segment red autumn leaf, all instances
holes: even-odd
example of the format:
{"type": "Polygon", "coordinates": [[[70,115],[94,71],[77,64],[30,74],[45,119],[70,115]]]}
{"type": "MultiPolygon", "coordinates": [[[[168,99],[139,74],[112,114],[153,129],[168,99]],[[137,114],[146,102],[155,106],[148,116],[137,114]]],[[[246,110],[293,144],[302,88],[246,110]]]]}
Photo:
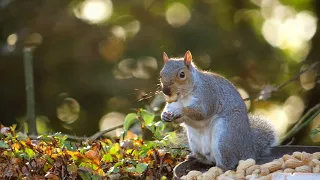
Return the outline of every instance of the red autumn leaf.
{"type": "Polygon", "coordinates": [[[20,159],[16,158],[12,158],[11,161],[12,164],[18,164],[22,161],[20,159]]]}
{"type": "Polygon", "coordinates": [[[34,148],[33,147],[30,137],[29,136],[26,140],[26,145],[30,147],[30,148],[34,148]]]}
{"type": "Polygon", "coordinates": [[[99,164],[101,157],[100,153],[98,151],[94,150],[90,150],[86,152],[85,155],[85,156],[95,162],[95,164],[99,164]]]}

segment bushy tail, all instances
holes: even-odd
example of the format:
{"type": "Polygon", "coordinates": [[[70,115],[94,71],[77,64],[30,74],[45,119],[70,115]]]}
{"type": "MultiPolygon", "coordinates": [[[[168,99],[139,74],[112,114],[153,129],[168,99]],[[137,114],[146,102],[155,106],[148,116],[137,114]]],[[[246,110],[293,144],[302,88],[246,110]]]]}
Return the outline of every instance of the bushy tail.
{"type": "Polygon", "coordinates": [[[267,120],[264,117],[255,115],[249,115],[249,119],[253,134],[254,141],[256,152],[257,150],[257,156],[261,156],[266,155],[269,153],[268,148],[277,145],[277,138],[274,126],[267,120]]]}

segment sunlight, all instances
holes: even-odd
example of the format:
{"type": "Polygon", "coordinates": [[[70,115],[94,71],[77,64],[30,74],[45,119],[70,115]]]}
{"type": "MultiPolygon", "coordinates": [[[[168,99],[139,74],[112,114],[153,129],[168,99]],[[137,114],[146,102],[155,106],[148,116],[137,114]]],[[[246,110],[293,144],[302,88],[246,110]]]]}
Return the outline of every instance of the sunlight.
{"type": "Polygon", "coordinates": [[[57,108],[56,110],[56,114],[59,119],[64,122],[68,124],[70,124],[72,123],[79,118],[80,110],[80,106],[78,102],[75,99],[68,97],[64,99],[57,108]]]}
{"type": "Polygon", "coordinates": [[[18,39],[18,38],[17,34],[12,34],[8,36],[7,40],[7,44],[12,46],[15,45],[18,39]]]}
{"type": "Polygon", "coordinates": [[[114,111],[122,110],[128,108],[130,108],[131,103],[130,102],[128,99],[120,96],[116,96],[111,98],[107,101],[107,105],[110,110],[116,110],[114,111]]]}
{"type": "Polygon", "coordinates": [[[139,59],[138,60],[136,66],[136,67],[133,71],[133,76],[140,79],[147,79],[151,78],[151,72],[152,72],[156,71],[158,67],[157,60],[153,57],[143,57],[139,59]]]}
{"type": "Polygon", "coordinates": [[[302,114],[304,110],[305,106],[302,98],[294,95],[295,96],[290,96],[285,102],[283,105],[283,110],[288,118],[288,125],[292,124],[298,121],[302,114]]]}
{"type": "Polygon", "coordinates": [[[141,26],[139,21],[138,20],[134,20],[132,21],[127,24],[123,26],[125,30],[128,37],[132,37],[136,35],[140,30],[140,26],[141,26]]]}
{"type": "Polygon", "coordinates": [[[265,18],[262,28],[262,33],[265,39],[269,44],[273,46],[287,51],[294,61],[300,62],[304,60],[310,49],[309,42],[314,35],[316,31],[317,27],[317,19],[311,12],[307,11],[296,12],[293,8],[281,4],[277,1],[268,1],[264,0],[261,4],[261,12],[265,18]]]}
{"type": "MultiPolygon", "coordinates": [[[[107,130],[105,129],[111,128],[118,125],[122,124],[124,122],[125,116],[124,114],[117,112],[112,112],[107,114],[102,117],[99,123],[99,127],[100,131],[107,130]]],[[[112,137],[118,137],[120,136],[122,131],[123,131],[123,128],[119,128],[117,129],[112,131],[105,134],[106,135],[112,137]]]]}
{"type": "MultiPolygon", "coordinates": [[[[99,45],[99,51],[100,53],[105,59],[106,60],[110,62],[114,62],[118,61],[123,54],[125,49],[125,41],[121,38],[117,37],[117,36],[112,34],[112,36],[109,36],[107,40],[102,41],[99,45]]],[[[114,33],[118,33],[119,36],[121,32],[116,32],[114,33]]]]}
{"type": "MultiPolygon", "coordinates": [[[[300,81],[301,85],[305,90],[309,90],[315,87],[316,85],[316,81],[317,77],[316,79],[317,74],[315,70],[313,69],[311,69],[309,70],[304,73],[300,75],[300,81]]],[[[308,66],[307,65],[303,65],[301,68],[301,72],[302,71],[308,68],[308,66]]]]}
{"type": "Polygon", "coordinates": [[[114,68],[113,73],[114,77],[117,79],[125,79],[130,78],[134,75],[132,75],[133,68],[134,70],[134,65],[135,63],[133,59],[123,59],[125,60],[121,60],[118,64],[118,66],[114,68]]]}
{"type": "Polygon", "coordinates": [[[124,28],[120,26],[115,26],[111,28],[111,30],[112,34],[118,38],[121,38],[119,39],[125,40],[126,38],[126,32],[124,28]]]}
{"type": "Polygon", "coordinates": [[[274,124],[275,129],[277,133],[280,137],[284,136],[287,130],[288,126],[288,119],[287,115],[281,106],[273,104],[270,108],[266,109],[255,109],[254,115],[255,114],[260,114],[264,116],[274,124]]]}
{"type": "Polygon", "coordinates": [[[198,63],[200,67],[205,68],[209,68],[211,64],[211,56],[210,58],[209,54],[205,53],[203,54],[202,54],[197,58],[195,59],[197,59],[197,63],[198,63]]]}
{"type": "Polygon", "coordinates": [[[169,24],[173,27],[180,27],[184,25],[190,20],[191,16],[191,14],[189,10],[184,4],[180,3],[172,3],[168,9],[167,8],[166,15],[166,19],[169,24]]]}
{"type": "Polygon", "coordinates": [[[83,2],[79,7],[75,8],[74,12],[77,17],[87,21],[91,23],[100,23],[103,21],[107,20],[111,15],[113,10],[113,6],[111,1],[109,0],[87,0],[83,2]]]}

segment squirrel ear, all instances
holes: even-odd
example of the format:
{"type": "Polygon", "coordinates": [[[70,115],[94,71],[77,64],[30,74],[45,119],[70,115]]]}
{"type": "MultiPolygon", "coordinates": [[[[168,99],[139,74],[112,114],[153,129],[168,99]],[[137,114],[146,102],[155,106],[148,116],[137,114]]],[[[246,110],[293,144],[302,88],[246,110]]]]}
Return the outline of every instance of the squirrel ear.
{"type": "Polygon", "coordinates": [[[185,53],[184,60],[184,61],[186,65],[190,65],[192,61],[192,55],[190,51],[189,50],[185,53]]]}
{"type": "Polygon", "coordinates": [[[165,64],[168,60],[168,57],[166,53],[164,51],[163,53],[163,60],[165,64]]]}

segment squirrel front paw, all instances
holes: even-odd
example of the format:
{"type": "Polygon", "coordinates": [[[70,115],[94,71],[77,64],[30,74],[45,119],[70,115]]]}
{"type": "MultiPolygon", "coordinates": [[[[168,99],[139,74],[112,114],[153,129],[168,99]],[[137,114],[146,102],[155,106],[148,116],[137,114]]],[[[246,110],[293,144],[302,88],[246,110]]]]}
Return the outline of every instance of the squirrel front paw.
{"type": "Polygon", "coordinates": [[[176,114],[173,112],[162,112],[161,117],[161,119],[167,122],[170,122],[182,116],[178,114],[176,114]]]}
{"type": "Polygon", "coordinates": [[[167,103],[161,115],[162,120],[167,121],[165,122],[170,122],[175,120],[179,118],[180,117],[181,117],[182,112],[182,108],[183,108],[181,104],[182,103],[176,102],[172,102],[174,103],[167,103]]]}

